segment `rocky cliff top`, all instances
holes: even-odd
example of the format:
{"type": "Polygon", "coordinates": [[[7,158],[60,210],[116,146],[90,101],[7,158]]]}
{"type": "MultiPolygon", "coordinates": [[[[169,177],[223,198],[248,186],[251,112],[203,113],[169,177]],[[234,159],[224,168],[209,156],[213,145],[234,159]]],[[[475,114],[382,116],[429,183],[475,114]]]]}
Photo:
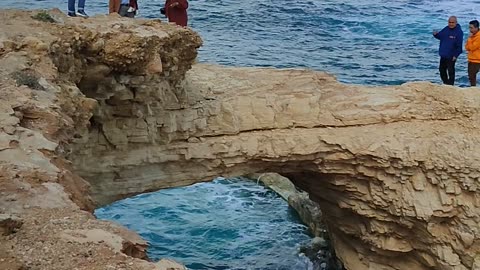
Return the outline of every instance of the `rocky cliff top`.
{"type": "Polygon", "coordinates": [[[96,220],[91,213],[94,206],[88,194],[89,184],[71,171],[71,162],[63,158],[69,151],[69,144],[78,133],[87,129],[98,102],[80,91],[77,85],[87,86],[112,73],[164,78],[173,86],[180,83],[196,57],[196,49],[202,44],[199,36],[190,30],[153,20],[129,20],[115,16],[100,16],[88,19],[67,18],[58,9],[46,12],[34,11],[0,10],[0,17],[0,105],[0,175],[0,269],[165,269],[163,263],[155,265],[144,260],[147,243],[134,233],[114,224],[96,220]]]}
{"type": "Polygon", "coordinates": [[[326,73],[302,70],[283,70],[223,67],[197,64],[192,67],[201,39],[193,31],[156,21],[132,20],[112,15],[85,19],[67,18],[57,10],[39,16],[37,11],[11,11],[0,12],[0,79],[1,91],[0,108],[4,111],[0,118],[0,226],[3,235],[0,242],[0,269],[153,269],[158,266],[144,261],[146,243],[133,233],[111,223],[96,221],[89,211],[95,206],[143,192],[209,180],[216,176],[276,171],[286,175],[320,205],[337,253],[349,270],[381,269],[385,270],[420,269],[461,270],[480,269],[479,213],[480,149],[480,99],[477,90],[443,86],[423,82],[387,87],[372,87],[342,84],[326,73]]]}

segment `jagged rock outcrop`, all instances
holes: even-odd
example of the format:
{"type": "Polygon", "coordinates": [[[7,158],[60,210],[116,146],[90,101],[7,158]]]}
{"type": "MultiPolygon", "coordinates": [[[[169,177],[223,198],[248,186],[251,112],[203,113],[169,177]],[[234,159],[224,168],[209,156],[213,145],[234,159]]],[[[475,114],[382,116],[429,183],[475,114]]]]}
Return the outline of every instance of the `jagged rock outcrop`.
{"type": "Polygon", "coordinates": [[[193,31],[154,21],[130,20],[113,16],[84,19],[69,19],[55,12],[51,12],[57,24],[32,20],[29,12],[1,11],[0,48],[1,123],[0,142],[0,214],[15,214],[25,222],[18,231],[8,236],[0,236],[0,268],[27,267],[39,269],[154,269],[155,265],[118,252],[118,236],[125,241],[131,241],[127,232],[106,222],[97,221],[87,212],[93,205],[88,193],[96,204],[103,204],[141,192],[210,180],[219,175],[230,176],[273,171],[284,174],[319,203],[337,253],[347,269],[419,269],[464,270],[477,269],[480,264],[478,184],[480,180],[480,132],[478,128],[480,101],[477,90],[433,85],[429,83],[413,83],[392,87],[370,87],[342,84],[326,73],[301,70],[279,70],[196,65],[189,71],[202,41],[193,31]],[[103,230],[112,242],[90,237],[103,230]]]}
{"type": "Polygon", "coordinates": [[[314,269],[344,270],[341,262],[335,256],[333,248],[330,244],[329,237],[322,215],[319,204],[311,200],[308,193],[298,189],[289,179],[276,173],[263,173],[259,174],[250,174],[245,177],[257,181],[275,192],[285,200],[297,213],[302,222],[309,227],[310,232],[314,237],[309,245],[301,246],[300,251],[311,260],[314,269]]]}
{"type": "Polygon", "coordinates": [[[263,173],[261,174],[250,174],[246,175],[247,178],[258,181],[256,183],[261,183],[265,186],[274,191],[286,201],[298,214],[303,223],[309,227],[311,233],[315,236],[323,236],[326,234],[325,227],[320,208],[318,204],[310,199],[308,193],[298,189],[289,179],[276,173],[263,173]]]}
{"type": "Polygon", "coordinates": [[[71,142],[92,127],[92,117],[100,101],[88,97],[88,91],[81,92],[77,85],[87,89],[89,85],[103,85],[102,80],[114,73],[128,72],[138,77],[160,77],[173,89],[180,83],[196,56],[196,49],[201,43],[201,39],[192,31],[157,21],[126,20],[115,16],[101,16],[95,19],[68,18],[57,9],[36,17],[37,11],[1,10],[0,15],[0,104],[0,230],[0,269],[152,269],[164,269],[172,263],[161,262],[157,264],[146,261],[147,243],[133,232],[109,222],[99,221],[90,213],[96,206],[89,197],[90,184],[72,171],[72,162],[64,158],[71,152],[71,142]],[[31,17],[41,18],[53,18],[56,22],[51,24],[31,17]]]}

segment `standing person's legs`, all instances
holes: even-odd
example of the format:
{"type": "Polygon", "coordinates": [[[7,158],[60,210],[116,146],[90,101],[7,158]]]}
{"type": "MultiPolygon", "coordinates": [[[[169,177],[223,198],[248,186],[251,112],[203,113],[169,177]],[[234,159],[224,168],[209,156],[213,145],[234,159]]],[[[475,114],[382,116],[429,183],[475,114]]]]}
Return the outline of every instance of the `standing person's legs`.
{"type": "Polygon", "coordinates": [[[121,5],[120,7],[119,14],[120,16],[125,17],[134,18],[135,16],[135,12],[128,12],[128,11],[130,7],[127,5],[121,5]]]}
{"type": "Polygon", "coordinates": [[[76,15],[81,17],[88,18],[88,16],[85,12],[85,0],[78,0],[78,10],[76,15]]]}
{"type": "Polygon", "coordinates": [[[121,5],[118,14],[119,12],[119,15],[123,17],[127,16],[128,11],[129,7],[130,6],[125,5],[121,5]]]}
{"type": "Polygon", "coordinates": [[[136,13],[134,12],[127,12],[127,13],[126,17],[133,18],[135,17],[136,13]]]}
{"type": "Polygon", "coordinates": [[[86,0],[79,0],[78,3],[78,11],[84,11],[85,5],[86,0]]]}
{"type": "Polygon", "coordinates": [[[440,57],[440,61],[439,68],[440,76],[444,84],[448,84],[448,79],[447,70],[448,66],[447,59],[442,57],[441,59],[440,57]]]}
{"type": "Polygon", "coordinates": [[[471,86],[476,86],[477,74],[479,72],[480,68],[480,63],[476,63],[468,62],[468,73],[469,79],[471,86]]]}
{"type": "Polygon", "coordinates": [[[109,0],[109,14],[112,13],[119,13],[120,4],[120,0],[109,0]]]}
{"type": "Polygon", "coordinates": [[[454,85],[455,79],[455,65],[456,61],[454,61],[450,59],[451,60],[447,60],[448,79],[448,85],[454,85]]]}
{"type": "Polygon", "coordinates": [[[75,0],[68,0],[68,11],[69,15],[71,13],[75,14],[75,0]]]}

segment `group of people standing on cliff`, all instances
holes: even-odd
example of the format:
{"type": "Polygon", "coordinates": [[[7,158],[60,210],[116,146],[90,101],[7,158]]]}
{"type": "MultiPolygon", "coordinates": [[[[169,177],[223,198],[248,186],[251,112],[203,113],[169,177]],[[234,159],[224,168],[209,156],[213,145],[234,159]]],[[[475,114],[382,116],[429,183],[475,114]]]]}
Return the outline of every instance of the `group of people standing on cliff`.
{"type": "MultiPolygon", "coordinates": [[[[450,85],[454,85],[455,77],[455,64],[459,56],[463,51],[463,40],[464,34],[455,16],[451,16],[448,20],[448,25],[439,32],[435,31],[433,33],[434,37],[440,40],[439,52],[440,58],[440,62],[439,66],[440,76],[444,84],[450,85]]],[[[480,45],[479,22],[478,20],[473,20],[469,22],[469,28],[470,34],[464,48],[468,54],[468,75],[471,86],[476,86],[477,80],[477,75],[480,70],[480,45]]]]}
{"type": "MultiPolygon", "coordinates": [[[[181,26],[186,27],[188,22],[188,17],[187,13],[188,5],[188,0],[165,0],[165,5],[161,8],[160,12],[166,16],[169,22],[171,22],[181,26]]],[[[118,13],[120,16],[134,18],[138,13],[139,6],[138,5],[137,0],[109,0],[109,13],[118,13]]],[[[85,11],[85,4],[86,0],[78,0],[78,5],[76,10],[75,8],[76,0],[68,0],[68,16],[73,17],[88,17],[85,11]]]]}

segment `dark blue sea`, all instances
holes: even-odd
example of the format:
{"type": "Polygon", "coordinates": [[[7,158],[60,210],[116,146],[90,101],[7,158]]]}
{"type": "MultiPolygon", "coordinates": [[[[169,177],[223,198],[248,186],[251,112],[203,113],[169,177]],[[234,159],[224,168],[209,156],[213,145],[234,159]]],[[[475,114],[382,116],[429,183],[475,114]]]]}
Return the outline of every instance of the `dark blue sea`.
{"type": "MultiPolygon", "coordinates": [[[[299,67],[317,70],[323,70],[333,74],[342,82],[379,85],[397,85],[409,81],[430,81],[439,83],[437,50],[438,42],[431,35],[432,30],[438,30],[446,26],[449,15],[456,15],[467,36],[468,22],[473,19],[480,19],[480,2],[475,0],[402,0],[384,1],[362,0],[261,0],[190,0],[189,18],[191,27],[200,33],[205,42],[200,52],[199,61],[233,66],[290,67],[299,67]]],[[[2,0],[0,4],[1,8],[48,8],[57,7],[66,11],[66,0],[2,0]]],[[[139,0],[141,17],[161,18],[159,10],[164,0],[139,0]]],[[[107,13],[108,0],[87,0],[87,12],[94,14],[107,13]]],[[[464,53],[457,62],[457,84],[467,85],[466,58],[464,53]]]]}
{"type": "Polygon", "coordinates": [[[157,192],[139,195],[96,210],[95,214],[98,218],[116,221],[138,232],[142,237],[150,242],[149,255],[154,261],[167,256],[185,264],[189,269],[240,270],[312,270],[314,266],[306,257],[299,253],[299,247],[312,241],[306,226],[302,225],[295,211],[289,207],[287,203],[274,192],[250,180],[242,179],[225,179],[219,178],[212,182],[196,184],[192,186],[162,190],[157,192]]]}

